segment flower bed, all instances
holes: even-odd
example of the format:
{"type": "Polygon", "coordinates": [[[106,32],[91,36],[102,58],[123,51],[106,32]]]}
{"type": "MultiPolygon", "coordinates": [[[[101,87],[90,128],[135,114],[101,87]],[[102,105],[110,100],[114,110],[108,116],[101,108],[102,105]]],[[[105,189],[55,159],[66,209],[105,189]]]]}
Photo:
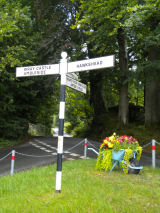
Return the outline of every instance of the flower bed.
{"type": "Polygon", "coordinates": [[[131,136],[123,135],[124,136],[119,136],[114,133],[113,135],[104,139],[102,144],[100,147],[99,154],[97,159],[96,168],[99,170],[105,170],[103,171],[111,170],[111,169],[113,165],[113,161],[117,159],[113,159],[113,150],[114,152],[114,156],[120,151],[125,150],[125,151],[121,157],[123,161],[123,162],[119,163],[122,168],[124,173],[128,173],[128,168],[129,162],[134,156],[139,162],[141,155],[142,151],[142,147],[141,147],[136,139],[131,136]]]}

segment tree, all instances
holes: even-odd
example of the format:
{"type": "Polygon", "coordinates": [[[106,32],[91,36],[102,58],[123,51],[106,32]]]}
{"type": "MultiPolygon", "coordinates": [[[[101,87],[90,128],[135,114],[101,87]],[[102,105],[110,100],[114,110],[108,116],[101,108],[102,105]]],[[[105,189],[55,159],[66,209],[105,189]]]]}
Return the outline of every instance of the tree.
{"type": "Polygon", "coordinates": [[[33,32],[33,22],[31,19],[31,15],[29,7],[23,7],[19,1],[10,1],[0,0],[0,14],[1,18],[0,27],[1,28],[0,35],[0,86],[1,92],[0,97],[0,137],[19,137],[27,134],[29,121],[35,117],[38,111],[36,107],[38,101],[36,97],[39,92],[39,88],[36,88],[36,90],[32,90],[32,89],[40,79],[39,80],[29,79],[16,79],[15,74],[15,66],[24,66],[33,64],[35,60],[36,56],[36,52],[37,42],[40,38],[39,34],[33,32]]]}
{"type": "Polygon", "coordinates": [[[119,116],[120,122],[125,126],[128,122],[128,84],[129,70],[128,61],[129,63],[128,56],[128,45],[127,43],[130,38],[129,34],[126,33],[125,24],[125,20],[127,20],[129,16],[129,12],[126,13],[126,8],[133,5],[138,1],[132,0],[127,1],[121,0],[122,1],[113,0],[111,1],[80,1],[81,3],[79,10],[77,14],[77,26],[80,26],[85,32],[87,36],[87,43],[92,44],[92,47],[90,51],[98,53],[100,55],[114,54],[116,55],[119,68],[119,73],[117,73],[119,77],[119,116]]]}
{"type": "Polygon", "coordinates": [[[129,30],[132,35],[134,39],[134,43],[136,47],[135,51],[136,51],[135,57],[140,60],[141,68],[138,70],[143,71],[144,76],[145,88],[145,124],[147,125],[160,124],[160,112],[159,114],[160,101],[159,97],[160,91],[159,77],[160,59],[159,61],[160,55],[160,40],[159,36],[160,28],[159,24],[160,22],[160,15],[159,17],[160,10],[159,1],[151,0],[144,0],[140,4],[127,9],[130,13],[130,18],[126,22],[126,27],[129,27],[129,30]]]}

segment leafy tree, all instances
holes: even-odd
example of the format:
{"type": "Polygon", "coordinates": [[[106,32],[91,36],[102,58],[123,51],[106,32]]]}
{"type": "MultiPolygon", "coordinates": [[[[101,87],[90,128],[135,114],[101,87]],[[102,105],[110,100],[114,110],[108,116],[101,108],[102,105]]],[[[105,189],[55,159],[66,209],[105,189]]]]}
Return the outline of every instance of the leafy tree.
{"type": "Polygon", "coordinates": [[[146,1],[141,1],[139,5],[138,4],[132,7],[128,8],[130,14],[130,18],[126,21],[126,25],[129,29],[130,33],[132,33],[132,37],[134,38],[135,52],[135,56],[139,63],[137,63],[139,68],[139,74],[143,73],[143,81],[145,85],[145,124],[147,125],[156,124],[160,123],[159,103],[160,103],[159,95],[160,91],[159,77],[160,59],[159,61],[160,55],[160,36],[159,38],[160,27],[159,22],[160,24],[160,10],[159,1],[151,0],[144,0],[146,1]]]}
{"type": "Polygon", "coordinates": [[[88,103],[87,98],[85,94],[81,93],[69,88],[67,88],[66,93],[66,120],[71,123],[67,126],[67,130],[73,134],[74,135],[83,136],[83,137],[86,136],[88,130],[91,123],[93,114],[93,110],[91,106],[88,103]],[[83,131],[83,135],[82,134],[83,131]]]}
{"type": "Polygon", "coordinates": [[[99,54],[100,55],[104,55],[115,54],[118,59],[117,61],[118,69],[116,69],[119,77],[119,81],[117,85],[119,86],[119,116],[120,122],[124,125],[126,125],[128,121],[128,79],[129,75],[128,58],[128,47],[127,42],[129,38],[128,34],[126,33],[125,24],[125,20],[129,18],[129,13],[126,13],[126,8],[135,4],[137,1],[131,0],[127,2],[123,0],[119,1],[115,0],[113,1],[80,1],[81,3],[79,12],[77,14],[77,24],[84,30],[88,37],[87,38],[88,44],[92,44],[91,51],[99,54]]]}
{"type": "Polygon", "coordinates": [[[39,38],[39,34],[33,32],[33,22],[31,19],[31,15],[29,7],[22,7],[20,2],[0,0],[0,14],[1,18],[0,25],[0,41],[1,45],[0,50],[0,90],[1,92],[0,97],[0,137],[19,137],[27,134],[29,120],[33,119],[37,113],[37,96],[39,88],[36,88],[36,90],[32,90],[40,79],[36,81],[37,80],[31,79],[16,79],[15,74],[15,66],[24,66],[33,64],[35,60],[36,56],[36,52],[37,42],[39,38]]]}

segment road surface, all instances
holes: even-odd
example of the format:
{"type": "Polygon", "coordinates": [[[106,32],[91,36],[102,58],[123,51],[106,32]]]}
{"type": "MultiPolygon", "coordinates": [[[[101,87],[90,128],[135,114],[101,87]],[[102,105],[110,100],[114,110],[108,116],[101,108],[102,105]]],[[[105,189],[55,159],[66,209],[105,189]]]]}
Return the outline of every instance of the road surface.
{"type": "MultiPolygon", "coordinates": [[[[57,141],[58,141],[57,137],[35,137],[26,143],[15,147],[0,150],[0,176],[10,174],[11,162],[11,155],[2,160],[1,159],[13,150],[17,151],[16,152],[15,157],[15,172],[17,172],[30,169],[35,167],[44,166],[42,165],[52,164],[56,163],[57,147],[57,141]]],[[[68,136],[64,138],[63,161],[66,160],[83,159],[84,157],[84,139],[77,138],[73,138],[68,136]]],[[[90,151],[88,151],[88,155],[87,156],[91,158],[96,158],[97,156],[96,154],[90,151]]],[[[99,143],[90,140],[90,141],[93,145],[89,146],[92,147],[99,148],[99,143]]]]}
{"type": "MultiPolygon", "coordinates": [[[[26,143],[18,146],[6,149],[1,149],[0,151],[0,176],[6,175],[10,174],[11,164],[11,155],[2,160],[1,159],[9,153],[14,149],[16,151],[15,162],[15,172],[17,172],[31,169],[32,168],[50,164],[52,164],[56,163],[57,147],[57,137],[35,137],[26,143]]],[[[83,159],[84,157],[84,139],[78,138],[73,138],[68,136],[70,135],[66,135],[64,139],[64,146],[63,161],[68,160],[83,159]]],[[[151,155],[143,153],[141,159],[140,164],[143,166],[152,166],[152,159],[151,155]]],[[[94,148],[98,151],[100,143],[90,140],[89,141],[88,147],[94,148]]],[[[89,150],[87,152],[87,157],[92,158],[97,158],[97,155],[93,152],[89,150]]],[[[156,160],[156,167],[160,167],[160,158],[159,156],[156,160]]]]}

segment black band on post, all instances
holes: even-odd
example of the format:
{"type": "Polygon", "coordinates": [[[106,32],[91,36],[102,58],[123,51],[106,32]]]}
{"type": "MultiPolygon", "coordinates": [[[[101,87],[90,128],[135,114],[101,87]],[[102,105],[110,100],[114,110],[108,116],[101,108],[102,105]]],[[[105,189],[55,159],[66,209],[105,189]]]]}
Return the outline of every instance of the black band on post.
{"type": "Polygon", "coordinates": [[[59,130],[58,134],[59,136],[63,136],[64,123],[64,119],[59,119],[59,130]]]}
{"type": "Polygon", "coordinates": [[[61,85],[61,89],[60,98],[60,102],[65,102],[65,88],[66,86],[65,85],[61,85]]]}
{"type": "Polygon", "coordinates": [[[57,171],[62,171],[62,154],[57,154],[57,171]]]}

